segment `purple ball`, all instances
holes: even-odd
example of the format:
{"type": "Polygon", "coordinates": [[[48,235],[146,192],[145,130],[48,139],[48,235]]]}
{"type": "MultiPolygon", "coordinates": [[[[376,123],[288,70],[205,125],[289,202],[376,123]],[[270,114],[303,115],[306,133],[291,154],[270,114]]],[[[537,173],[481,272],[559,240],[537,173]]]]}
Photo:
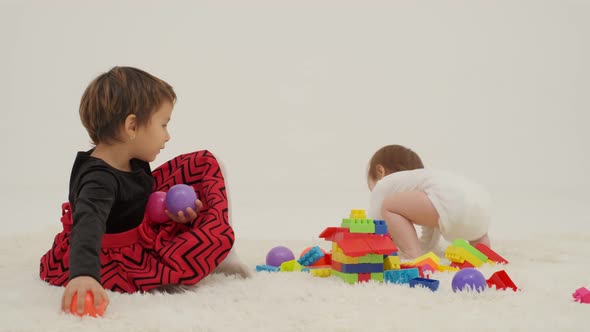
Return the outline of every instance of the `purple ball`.
{"type": "Polygon", "coordinates": [[[456,273],[452,280],[452,288],[454,292],[466,290],[468,288],[473,291],[481,292],[485,290],[487,286],[486,280],[482,273],[476,269],[472,268],[464,268],[456,273]]]}
{"type": "Polygon", "coordinates": [[[266,265],[270,265],[273,266],[278,267],[284,262],[296,259],[293,253],[289,248],[282,246],[278,246],[271,249],[268,253],[266,257],[266,265]]]}
{"type": "Polygon", "coordinates": [[[166,207],[172,214],[177,215],[180,210],[186,215],[186,209],[190,207],[194,210],[196,209],[196,202],[197,196],[194,190],[191,186],[183,184],[177,184],[170,188],[167,193],[166,198],[166,207]]]}
{"type": "Polygon", "coordinates": [[[151,221],[157,223],[161,223],[166,221],[170,219],[165,213],[166,205],[166,192],[157,191],[152,193],[149,197],[146,208],[147,213],[151,221]]]}

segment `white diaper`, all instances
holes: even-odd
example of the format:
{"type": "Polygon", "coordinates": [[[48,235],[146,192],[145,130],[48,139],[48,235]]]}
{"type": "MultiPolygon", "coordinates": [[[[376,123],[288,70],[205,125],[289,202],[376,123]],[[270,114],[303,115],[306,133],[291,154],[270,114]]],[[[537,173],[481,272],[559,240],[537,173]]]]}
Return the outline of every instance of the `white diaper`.
{"type": "Polygon", "coordinates": [[[459,177],[446,177],[441,181],[436,181],[428,188],[425,191],[439,214],[439,226],[441,235],[448,241],[451,242],[456,239],[463,239],[469,241],[476,240],[487,234],[490,223],[490,198],[488,193],[482,187],[463,178],[459,177]]]}

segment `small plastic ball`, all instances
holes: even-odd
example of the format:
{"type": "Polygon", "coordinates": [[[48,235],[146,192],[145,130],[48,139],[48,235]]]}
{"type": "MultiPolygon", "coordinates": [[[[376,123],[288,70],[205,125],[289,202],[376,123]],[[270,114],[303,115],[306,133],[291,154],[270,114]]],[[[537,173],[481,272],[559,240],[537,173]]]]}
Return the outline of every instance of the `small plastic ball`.
{"type": "Polygon", "coordinates": [[[271,249],[268,253],[266,257],[266,265],[270,265],[273,266],[278,267],[284,262],[296,259],[295,258],[293,252],[289,248],[282,246],[278,246],[271,249]]]}
{"type": "Polygon", "coordinates": [[[457,272],[454,276],[452,280],[452,288],[454,292],[466,290],[466,288],[479,292],[481,292],[485,290],[487,286],[486,280],[482,273],[476,269],[472,268],[466,268],[457,272]]]}
{"type": "Polygon", "coordinates": [[[84,305],[84,310],[82,314],[78,313],[77,308],[77,293],[74,294],[70,305],[70,312],[75,315],[82,316],[89,315],[93,317],[101,316],[102,317],[106,309],[106,304],[104,300],[101,301],[98,308],[95,308],[94,302],[94,298],[93,293],[89,291],[86,293],[84,305]]]}
{"type": "Polygon", "coordinates": [[[166,192],[157,191],[152,193],[149,198],[146,208],[147,213],[151,221],[157,223],[161,223],[166,221],[170,219],[165,213],[166,207],[166,192]]]}
{"type": "Polygon", "coordinates": [[[195,190],[190,186],[183,184],[175,185],[169,189],[166,195],[166,207],[172,214],[177,215],[180,210],[186,215],[186,209],[191,208],[194,210],[196,209],[196,202],[197,196],[195,190]]]}

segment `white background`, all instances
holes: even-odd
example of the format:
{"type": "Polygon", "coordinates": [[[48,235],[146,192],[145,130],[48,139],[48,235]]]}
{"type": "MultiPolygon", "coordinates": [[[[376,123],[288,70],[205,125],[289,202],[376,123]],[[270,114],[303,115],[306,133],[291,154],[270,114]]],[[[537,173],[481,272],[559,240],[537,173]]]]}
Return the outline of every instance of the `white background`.
{"type": "Polygon", "coordinates": [[[76,151],[89,149],[89,140],[78,118],[78,103],[85,87],[94,77],[116,65],[137,66],[165,80],[173,86],[179,97],[170,127],[172,139],[152,167],[180,153],[203,149],[211,150],[226,166],[236,232],[244,238],[315,238],[324,227],[337,225],[351,208],[367,208],[366,164],[374,151],[385,144],[403,144],[420,153],[427,167],[456,171],[486,185],[495,199],[493,235],[520,237],[525,230],[544,228],[590,230],[587,214],[589,175],[590,4],[586,1],[232,1],[1,1],[0,10],[0,143],[2,148],[0,208],[3,212],[3,232],[26,232],[58,224],[61,202],[67,200],[69,174],[76,151]]]}

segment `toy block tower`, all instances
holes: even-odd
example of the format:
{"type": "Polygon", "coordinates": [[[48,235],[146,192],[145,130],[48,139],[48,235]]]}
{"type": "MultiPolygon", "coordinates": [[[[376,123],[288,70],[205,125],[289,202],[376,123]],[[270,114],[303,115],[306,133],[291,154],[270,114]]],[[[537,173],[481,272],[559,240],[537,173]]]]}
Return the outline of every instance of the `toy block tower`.
{"type": "Polygon", "coordinates": [[[381,220],[377,220],[367,219],[366,215],[364,210],[351,210],[350,217],[342,220],[341,227],[329,227],[322,232],[319,237],[332,242],[332,274],[341,278],[345,281],[352,284],[358,282],[372,280],[383,281],[384,264],[388,255],[397,255],[397,250],[387,231],[385,223],[381,220]]]}

